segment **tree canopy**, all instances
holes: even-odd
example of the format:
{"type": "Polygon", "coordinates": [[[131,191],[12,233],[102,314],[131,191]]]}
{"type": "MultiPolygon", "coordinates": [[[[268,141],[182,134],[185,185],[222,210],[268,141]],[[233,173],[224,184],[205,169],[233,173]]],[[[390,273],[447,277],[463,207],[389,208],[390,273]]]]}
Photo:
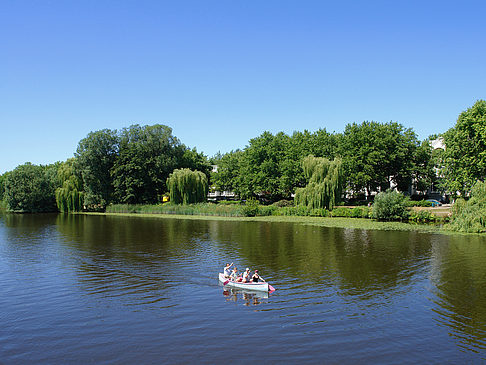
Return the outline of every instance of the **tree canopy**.
{"type": "Polygon", "coordinates": [[[443,136],[446,147],[443,157],[443,171],[445,188],[452,193],[458,192],[463,196],[468,195],[476,181],[485,179],[486,175],[486,101],[482,100],[478,100],[474,105],[461,113],[458,118],[455,126],[447,131],[443,136]]]}
{"type": "Polygon", "coordinates": [[[7,210],[15,212],[52,212],[57,210],[54,192],[56,187],[57,169],[57,165],[43,166],[26,163],[17,167],[6,176],[5,185],[4,199],[7,205],[7,210]]]}
{"type": "Polygon", "coordinates": [[[364,122],[360,124],[347,124],[340,145],[340,154],[342,155],[349,186],[355,192],[366,190],[369,196],[372,191],[387,190],[392,183],[398,186],[400,190],[406,190],[411,181],[414,154],[419,144],[415,133],[410,129],[404,128],[400,123],[392,122],[383,124],[375,122],[364,122]]]}
{"type": "Polygon", "coordinates": [[[343,186],[343,172],[341,159],[335,159],[331,161],[326,158],[316,157],[310,155],[303,160],[303,166],[304,174],[308,182],[307,186],[303,188],[297,188],[295,196],[295,200],[296,204],[306,206],[313,209],[317,208],[321,209],[324,208],[331,210],[336,203],[340,200],[343,186]]]}
{"type": "Polygon", "coordinates": [[[81,175],[78,171],[76,171],[75,159],[71,158],[59,166],[57,173],[58,179],[60,186],[55,191],[56,203],[60,212],[78,212],[83,210],[84,202],[84,198],[83,185],[81,175]]]}
{"type": "Polygon", "coordinates": [[[103,208],[112,200],[113,188],[111,172],[117,158],[119,149],[119,138],[115,130],[104,129],[99,131],[89,133],[89,135],[80,141],[75,155],[82,178],[84,186],[84,204],[89,207],[96,208],[103,208]]]}
{"type": "Polygon", "coordinates": [[[170,194],[170,201],[175,204],[191,204],[205,201],[208,193],[208,180],[206,174],[200,171],[193,171],[186,168],[174,170],[169,176],[167,180],[167,184],[170,194]]]}
{"type": "Polygon", "coordinates": [[[165,184],[169,175],[175,168],[182,167],[184,154],[187,148],[172,134],[172,129],[164,125],[145,126],[133,125],[122,130],[119,137],[118,153],[111,171],[114,189],[114,201],[120,203],[139,204],[156,203],[167,190],[165,184]]]}

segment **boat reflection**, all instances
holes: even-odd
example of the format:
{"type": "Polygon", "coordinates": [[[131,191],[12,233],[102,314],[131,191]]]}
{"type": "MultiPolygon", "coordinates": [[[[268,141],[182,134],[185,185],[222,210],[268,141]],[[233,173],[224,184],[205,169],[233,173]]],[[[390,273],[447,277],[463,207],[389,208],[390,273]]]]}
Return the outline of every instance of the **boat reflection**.
{"type": "Polygon", "coordinates": [[[231,288],[225,288],[223,291],[223,296],[226,297],[226,301],[235,303],[242,302],[245,306],[256,305],[262,304],[264,302],[260,299],[268,299],[270,293],[264,292],[250,291],[241,289],[231,288]]]}

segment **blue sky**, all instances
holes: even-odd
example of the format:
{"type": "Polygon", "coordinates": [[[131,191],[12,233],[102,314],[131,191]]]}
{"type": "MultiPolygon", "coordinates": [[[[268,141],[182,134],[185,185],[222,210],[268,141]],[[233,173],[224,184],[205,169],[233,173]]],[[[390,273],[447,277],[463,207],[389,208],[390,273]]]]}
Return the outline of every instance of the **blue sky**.
{"type": "Polygon", "coordinates": [[[61,1],[25,1],[3,0],[0,6],[0,174],[28,161],[38,164],[46,164],[72,157],[79,141],[91,131],[107,128],[120,129],[133,124],[167,124],[183,143],[209,155],[245,147],[249,140],[265,131],[291,133],[295,130],[326,128],[330,132],[342,132],[346,124],[368,120],[381,122],[396,121],[414,130],[420,139],[445,131],[454,125],[459,113],[486,96],[485,2],[479,1],[293,1],[237,0],[227,1],[109,1],[105,0],[61,1]]]}

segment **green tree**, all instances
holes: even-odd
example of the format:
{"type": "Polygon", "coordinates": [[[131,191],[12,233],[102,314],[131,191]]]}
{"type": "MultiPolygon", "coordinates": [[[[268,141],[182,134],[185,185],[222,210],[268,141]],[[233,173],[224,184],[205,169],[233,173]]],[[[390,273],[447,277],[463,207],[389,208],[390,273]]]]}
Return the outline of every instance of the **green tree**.
{"type": "Polygon", "coordinates": [[[385,192],[381,192],[377,194],[374,200],[372,211],[372,215],[374,219],[381,220],[403,220],[408,218],[409,212],[408,203],[409,199],[399,192],[390,189],[385,192]]]}
{"type": "Polygon", "coordinates": [[[62,212],[75,212],[83,210],[84,198],[83,185],[81,175],[76,169],[76,163],[73,157],[60,165],[57,174],[60,186],[56,189],[55,193],[57,208],[62,212]]]}
{"type": "Polygon", "coordinates": [[[211,174],[211,181],[215,189],[221,191],[232,191],[241,196],[241,192],[239,187],[240,169],[240,163],[243,153],[241,150],[235,150],[213,159],[214,164],[217,165],[217,171],[211,174]]]}
{"type": "Polygon", "coordinates": [[[414,152],[412,172],[413,184],[415,189],[420,192],[426,192],[429,187],[438,186],[440,178],[438,175],[439,165],[440,164],[439,159],[440,153],[444,151],[441,149],[433,150],[430,141],[435,138],[431,136],[420,144],[414,152]]]}
{"type": "Polygon", "coordinates": [[[111,170],[114,189],[115,200],[120,203],[139,204],[152,204],[160,201],[161,197],[167,190],[166,181],[170,173],[176,168],[190,166],[194,164],[202,165],[202,157],[195,151],[189,151],[172,133],[172,129],[164,125],[145,126],[133,125],[128,128],[123,129],[119,138],[119,152],[111,170]]]}
{"type": "Polygon", "coordinates": [[[34,165],[30,163],[26,163],[17,167],[9,173],[5,181],[5,191],[4,196],[7,206],[7,210],[15,212],[50,212],[57,211],[55,196],[57,165],[44,166],[34,165]]]}
{"type": "Polygon", "coordinates": [[[343,157],[348,184],[354,192],[367,191],[369,197],[372,191],[385,190],[393,183],[401,190],[407,190],[413,176],[413,160],[415,152],[419,144],[415,133],[410,129],[406,129],[400,123],[392,122],[384,124],[366,121],[359,125],[355,123],[346,126],[340,145],[340,152],[343,157]]]}
{"type": "Polygon", "coordinates": [[[169,189],[171,202],[175,204],[189,204],[206,201],[208,190],[208,180],[205,173],[198,171],[194,171],[185,168],[183,169],[176,169],[169,176],[167,180],[167,185],[169,189]]]}
{"type": "Polygon", "coordinates": [[[259,196],[272,201],[279,200],[290,195],[290,188],[281,177],[281,167],[282,161],[285,161],[285,152],[289,145],[289,138],[285,133],[281,132],[274,136],[269,132],[265,132],[257,138],[250,139],[248,146],[245,149],[240,161],[239,182],[240,197],[247,198],[259,196]]]}
{"type": "Polygon", "coordinates": [[[9,173],[10,172],[6,172],[2,175],[0,175],[0,201],[2,201],[4,200],[5,186],[5,182],[7,177],[9,173]]]}
{"type": "Polygon", "coordinates": [[[103,209],[111,200],[113,192],[113,186],[110,172],[114,165],[118,155],[119,141],[116,131],[105,129],[98,131],[89,133],[87,137],[81,140],[78,145],[75,155],[79,170],[81,174],[84,186],[83,189],[85,193],[84,198],[84,204],[89,209],[103,209]]]}
{"type": "Polygon", "coordinates": [[[443,157],[443,163],[444,185],[446,189],[452,193],[458,192],[463,196],[468,195],[477,180],[484,180],[486,173],[486,101],[482,100],[478,100],[473,106],[460,114],[454,127],[448,130],[444,135],[444,140],[446,147],[443,157]]]}
{"type": "Polygon", "coordinates": [[[343,186],[343,172],[341,159],[335,159],[331,161],[325,158],[317,157],[310,155],[303,160],[303,166],[304,174],[308,182],[307,187],[296,189],[295,200],[296,204],[306,206],[313,209],[319,208],[320,209],[324,208],[331,210],[336,203],[340,200],[343,186]]]}

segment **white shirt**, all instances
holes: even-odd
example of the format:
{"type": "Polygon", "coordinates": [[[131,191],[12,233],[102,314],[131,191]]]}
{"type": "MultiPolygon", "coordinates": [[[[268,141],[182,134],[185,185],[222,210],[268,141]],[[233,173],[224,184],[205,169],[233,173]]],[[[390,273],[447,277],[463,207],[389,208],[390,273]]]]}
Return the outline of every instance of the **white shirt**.
{"type": "Polygon", "coordinates": [[[227,267],[225,267],[223,270],[224,276],[228,277],[229,275],[230,277],[231,272],[230,267],[225,268],[227,267]]]}

